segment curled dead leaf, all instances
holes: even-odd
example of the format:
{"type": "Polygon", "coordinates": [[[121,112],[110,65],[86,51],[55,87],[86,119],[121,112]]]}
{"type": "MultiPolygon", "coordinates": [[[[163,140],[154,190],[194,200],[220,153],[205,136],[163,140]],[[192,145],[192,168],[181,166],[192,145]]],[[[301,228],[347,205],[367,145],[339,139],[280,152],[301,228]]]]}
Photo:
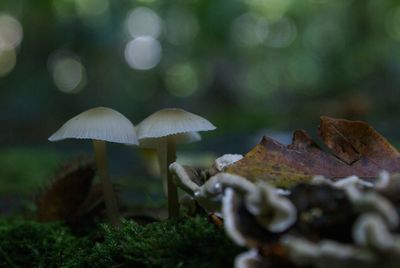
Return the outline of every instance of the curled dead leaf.
{"type": "Polygon", "coordinates": [[[45,188],[36,200],[37,208],[37,219],[42,222],[53,221],[64,221],[68,222],[72,221],[81,205],[87,197],[90,190],[95,173],[94,165],[91,160],[83,159],[79,159],[65,165],[56,175],[49,186],[45,188]]]}
{"type": "Polygon", "coordinates": [[[365,180],[373,180],[383,169],[391,173],[400,171],[400,153],[380,134],[365,122],[331,118],[322,115],[318,133],[325,145],[329,148],[331,152],[326,152],[319,147],[304,130],[298,130],[294,132],[292,143],[286,146],[268,137],[264,137],[258,145],[246,154],[244,158],[226,168],[225,172],[231,173],[245,177],[251,181],[263,180],[280,187],[289,187],[297,183],[310,180],[314,175],[321,175],[333,180],[352,175],[356,175],[365,180]]]}

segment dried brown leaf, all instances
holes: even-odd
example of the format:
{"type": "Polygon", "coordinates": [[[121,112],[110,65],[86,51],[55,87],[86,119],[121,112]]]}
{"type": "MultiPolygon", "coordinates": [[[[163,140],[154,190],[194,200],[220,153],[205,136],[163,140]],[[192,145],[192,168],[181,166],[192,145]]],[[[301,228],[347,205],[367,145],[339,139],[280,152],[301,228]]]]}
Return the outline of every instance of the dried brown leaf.
{"type": "Polygon", "coordinates": [[[400,153],[381,135],[365,122],[331,118],[323,116],[320,123],[319,134],[326,146],[330,149],[331,153],[323,151],[310,137],[304,130],[298,130],[294,132],[292,144],[285,146],[270,138],[266,137],[241,160],[228,167],[226,172],[243,176],[251,181],[264,180],[281,187],[288,187],[299,182],[309,180],[316,175],[322,175],[333,180],[352,175],[356,175],[364,179],[370,180],[377,176],[380,171],[385,170],[391,173],[400,171],[400,153]]]}
{"type": "Polygon", "coordinates": [[[64,221],[68,222],[73,221],[74,216],[83,202],[87,198],[95,173],[94,165],[92,161],[81,159],[68,164],[60,170],[53,180],[50,186],[47,187],[39,196],[36,201],[38,209],[37,212],[37,216],[38,220],[43,222],[50,221],[64,221]]]}

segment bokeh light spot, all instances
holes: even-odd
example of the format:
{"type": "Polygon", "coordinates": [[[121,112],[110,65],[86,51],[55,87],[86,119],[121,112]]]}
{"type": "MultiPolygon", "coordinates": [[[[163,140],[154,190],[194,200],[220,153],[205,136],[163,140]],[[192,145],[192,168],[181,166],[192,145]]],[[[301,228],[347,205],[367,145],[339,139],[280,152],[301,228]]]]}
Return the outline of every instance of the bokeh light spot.
{"type": "Polygon", "coordinates": [[[333,50],[337,51],[343,48],[344,44],[345,32],[344,28],[341,24],[337,22],[337,18],[325,15],[321,15],[311,20],[305,29],[303,33],[302,39],[304,46],[315,52],[319,54],[326,54],[333,50]]]}
{"type": "Polygon", "coordinates": [[[162,30],[162,23],[161,19],[157,14],[157,13],[150,9],[145,7],[138,7],[130,12],[126,20],[125,24],[131,36],[135,38],[142,36],[150,36],[156,39],[160,34],[162,30]]]}
{"type": "Polygon", "coordinates": [[[86,69],[82,64],[77,58],[70,55],[62,55],[62,53],[56,53],[50,57],[49,64],[50,69],[53,80],[55,84],[60,91],[68,94],[72,94],[80,92],[86,84],[87,78],[86,69]]]}
{"type": "Polygon", "coordinates": [[[198,19],[192,11],[181,8],[175,7],[169,10],[166,17],[166,37],[169,42],[174,45],[181,45],[186,44],[192,41],[197,36],[199,29],[199,24],[198,19]]]}
{"type": "Polygon", "coordinates": [[[396,40],[400,40],[400,6],[399,6],[388,12],[388,14],[386,16],[385,25],[385,29],[387,33],[392,39],[396,40]]]}
{"type": "Polygon", "coordinates": [[[19,21],[13,17],[9,15],[5,14],[1,14],[0,17],[0,42],[5,43],[9,45],[14,48],[18,46],[22,40],[23,36],[23,30],[21,25],[19,21]]]}
{"type": "Polygon", "coordinates": [[[289,74],[292,79],[293,85],[304,86],[304,91],[316,89],[312,86],[316,86],[319,81],[321,74],[321,70],[322,68],[316,58],[310,55],[303,54],[305,55],[300,55],[296,57],[292,58],[288,65],[288,70],[289,74]]]}
{"type": "Polygon", "coordinates": [[[75,14],[75,3],[72,1],[74,0],[53,0],[52,3],[52,7],[57,17],[58,18],[63,20],[72,18],[75,14]]]}
{"type": "Polygon", "coordinates": [[[245,0],[251,11],[262,13],[263,14],[273,21],[280,19],[286,11],[292,2],[292,0],[245,0]]]}
{"type": "Polygon", "coordinates": [[[82,15],[90,15],[88,16],[98,15],[102,14],[108,10],[109,6],[109,1],[107,0],[75,0],[77,11],[82,15]]]}
{"type": "Polygon", "coordinates": [[[279,48],[287,47],[291,45],[294,40],[296,39],[297,33],[297,28],[293,20],[287,17],[282,17],[282,18],[271,24],[270,25],[270,29],[268,37],[266,39],[265,44],[270,47],[279,48]]]}
{"type": "Polygon", "coordinates": [[[269,28],[268,26],[268,22],[265,17],[258,15],[254,13],[246,13],[236,18],[232,25],[231,30],[231,36],[234,42],[241,46],[249,47],[253,47],[262,43],[263,43],[268,35],[269,28]]]}
{"type": "Polygon", "coordinates": [[[5,76],[10,73],[16,64],[16,53],[14,48],[8,44],[0,42],[0,77],[1,77],[5,76]]]}
{"type": "Polygon", "coordinates": [[[179,97],[186,97],[190,96],[196,92],[199,86],[197,73],[193,65],[189,63],[179,63],[181,64],[176,64],[171,67],[167,70],[166,77],[166,83],[168,91],[173,95],[179,97]]]}
{"type": "Polygon", "coordinates": [[[248,67],[242,75],[240,82],[245,91],[241,92],[241,98],[247,98],[251,100],[261,100],[269,97],[278,90],[281,82],[281,76],[282,71],[280,66],[271,62],[260,62],[252,65],[248,67]]]}
{"type": "Polygon", "coordinates": [[[143,36],[133,39],[126,45],[125,52],[125,59],[129,66],[134,69],[141,70],[147,70],[152,68],[156,66],[160,62],[161,58],[162,51],[160,43],[152,37],[148,36],[143,36]]]}

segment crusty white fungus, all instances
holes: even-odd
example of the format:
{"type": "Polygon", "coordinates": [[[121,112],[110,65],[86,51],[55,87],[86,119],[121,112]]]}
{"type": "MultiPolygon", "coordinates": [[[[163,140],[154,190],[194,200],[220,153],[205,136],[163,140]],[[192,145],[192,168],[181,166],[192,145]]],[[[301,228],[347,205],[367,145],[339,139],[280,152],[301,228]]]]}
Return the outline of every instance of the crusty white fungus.
{"type": "Polygon", "coordinates": [[[238,154],[226,154],[220,157],[215,160],[214,164],[217,170],[221,172],[222,170],[223,172],[224,168],[242,159],[243,157],[242,155],[238,154]]]}
{"type": "Polygon", "coordinates": [[[278,194],[275,190],[276,189],[265,182],[260,181],[256,185],[254,191],[248,193],[245,197],[245,203],[246,207],[255,217],[258,223],[271,232],[283,232],[296,222],[297,216],[297,211],[294,205],[285,197],[278,194]]]}
{"type": "Polygon", "coordinates": [[[388,229],[387,225],[382,218],[378,215],[374,213],[367,213],[360,216],[357,220],[353,227],[353,238],[356,244],[369,247],[376,248],[380,250],[386,250],[394,246],[394,238],[388,229]]]}

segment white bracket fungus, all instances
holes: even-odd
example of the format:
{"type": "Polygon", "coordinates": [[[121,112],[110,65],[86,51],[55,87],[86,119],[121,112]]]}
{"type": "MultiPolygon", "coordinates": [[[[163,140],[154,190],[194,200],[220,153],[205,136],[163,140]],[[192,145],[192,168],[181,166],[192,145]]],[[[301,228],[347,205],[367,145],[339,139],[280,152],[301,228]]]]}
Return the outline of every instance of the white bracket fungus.
{"type": "Polygon", "coordinates": [[[225,188],[232,188],[238,193],[242,194],[253,191],[256,186],[250,182],[243,177],[227,173],[218,173],[218,174],[210,178],[199,190],[195,192],[195,200],[199,202],[200,205],[209,210],[217,210],[220,206],[224,192],[225,188]]]}
{"type": "Polygon", "coordinates": [[[225,192],[222,202],[223,204],[222,209],[222,213],[224,221],[224,227],[226,232],[237,245],[242,246],[246,246],[246,240],[244,236],[238,231],[239,229],[236,222],[236,216],[238,203],[239,201],[237,195],[233,189],[228,188],[225,192]]]}
{"type": "Polygon", "coordinates": [[[234,263],[234,267],[237,268],[250,268],[263,267],[264,265],[263,261],[256,249],[252,249],[248,251],[240,254],[235,258],[234,263]]]}
{"type": "Polygon", "coordinates": [[[312,265],[314,267],[319,267],[323,268],[328,267],[365,267],[364,265],[370,264],[375,258],[366,250],[357,248],[351,245],[344,244],[329,240],[322,240],[316,243],[314,243],[305,239],[296,237],[289,235],[285,235],[281,240],[282,244],[286,249],[289,255],[290,260],[297,265],[304,266],[312,265]]]}
{"type": "Polygon", "coordinates": [[[224,168],[242,159],[243,157],[242,155],[238,154],[226,154],[220,157],[215,160],[214,164],[217,170],[221,172],[225,169],[224,168]]]}
{"type": "Polygon", "coordinates": [[[356,244],[363,246],[375,248],[381,250],[386,250],[392,247],[394,243],[394,239],[392,235],[389,231],[386,224],[382,218],[378,215],[373,213],[367,213],[360,216],[357,220],[353,227],[353,238],[356,244]]]}
{"type": "Polygon", "coordinates": [[[174,183],[179,187],[188,193],[192,195],[194,195],[194,193],[200,189],[200,186],[193,182],[188,173],[183,166],[176,162],[173,162],[169,167],[170,172],[171,172],[175,175],[174,178],[174,183]]]}
{"type": "Polygon", "coordinates": [[[281,232],[287,229],[296,222],[297,215],[297,211],[294,205],[287,198],[277,194],[274,188],[264,182],[258,182],[254,190],[245,196],[245,200],[246,208],[255,216],[258,223],[271,232],[281,232]]]}

